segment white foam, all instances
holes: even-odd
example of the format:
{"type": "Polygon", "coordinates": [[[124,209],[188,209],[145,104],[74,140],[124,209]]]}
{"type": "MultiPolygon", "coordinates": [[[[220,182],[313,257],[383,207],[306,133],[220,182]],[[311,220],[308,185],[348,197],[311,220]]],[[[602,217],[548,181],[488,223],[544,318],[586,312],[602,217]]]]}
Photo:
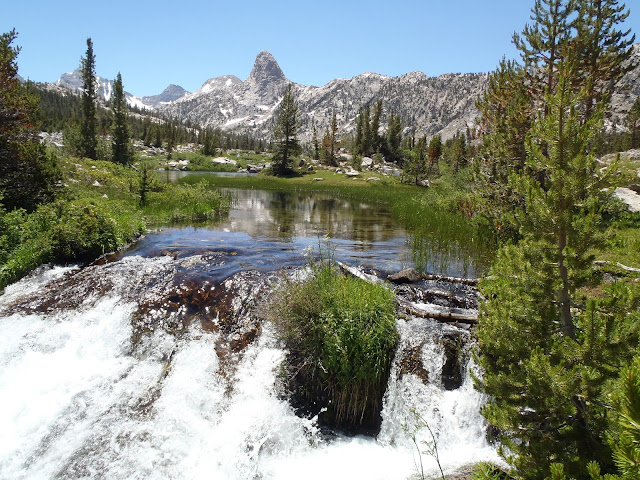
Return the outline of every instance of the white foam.
{"type": "MultiPolygon", "coordinates": [[[[0,426],[0,479],[77,478],[150,479],[317,479],[336,478],[405,479],[417,475],[421,459],[425,474],[437,474],[436,460],[424,453],[419,459],[412,434],[422,451],[431,438],[421,422],[425,420],[437,435],[440,460],[447,473],[474,461],[497,459],[495,452],[484,440],[484,423],[478,411],[483,400],[468,375],[460,389],[446,392],[436,382],[426,385],[413,375],[398,376],[394,367],[385,401],[380,439],[359,437],[324,440],[314,421],[297,417],[288,403],[278,395],[279,373],[285,354],[269,324],[263,324],[261,336],[241,354],[221,353],[227,339],[194,326],[176,337],[159,329],[135,342],[131,316],[137,305],[124,302],[118,293],[139,276],[145,279],[170,273],[172,260],[133,257],[116,264],[98,265],[96,274],[114,276],[112,295],[83,304],[79,309],[48,315],[16,314],[0,319],[0,426]]],[[[442,367],[442,349],[434,344],[425,344],[422,353],[424,366],[435,379],[442,367]]],[[[412,326],[400,321],[402,341],[409,341],[422,324],[420,320],[412,326]]],[[[44,279],[31,279],[40,286],[44,279]]]]}

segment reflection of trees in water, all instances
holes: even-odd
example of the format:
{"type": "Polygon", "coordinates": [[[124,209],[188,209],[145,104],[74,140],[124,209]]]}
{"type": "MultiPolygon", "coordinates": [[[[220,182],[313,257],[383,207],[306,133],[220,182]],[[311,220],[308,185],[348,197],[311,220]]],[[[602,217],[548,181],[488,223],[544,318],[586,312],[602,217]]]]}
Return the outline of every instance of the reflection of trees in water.
{"type": "Polygon", "coordinates": [[[372,207],[357,202],[332,198],[316,198],[313,202],[313,207],[310,211],[311,215],[311,221],[320,225],[325,232],[332,237],[352,240],[366,244],[388,240],[398,235],[398,227],[392,218],[390,213],[377,207],[372,207]]]}
{"type": "Polygon", "coordinates": [[[398,229],[389,212],[353,201],[334,198],[319,193],[306,193],[241,191],[236,193],[236,205],[247,210],[267,209],[270,215],[262,215],[253,222],[247,217],[242,227],[251,234],[270,237],[289,241],[294,237],[325,236],[362,242],[364,249],[370,243],[388,240],[398,236],[398,229]]]}
{"type": "Polygon", "coordinates": [[[258,237],[265,237],[290,242],[296,237],[313,237],[327,235],[335,239],[346,240],[352,243],[350,248],[361,251],[370,250],[376,243],[392,241],[406,234],[415,266],[426,271],[447,272],[464,276],[477,274],[484,266],[482,258],[486,256],[479,242],[466,241],[449,229],[425,229],[424,233],[412,232],[408,234],[396,224],[390,212],[382,208],[346,199],[336,198],[317,192],[282,192],[247,190],[234,191],[234,207],[238,209],[232,229],[258,237]]]}
{"type": "Polygon", "coordinates": [[[272,236],[290,241],[295,236],[296,230],[296,214],[295,203],[293,200],[292,195],[284,192],[275,192],[270,194],[268,204],[271,212],[271,216],[273,220],[271,232],[272,236]]]}

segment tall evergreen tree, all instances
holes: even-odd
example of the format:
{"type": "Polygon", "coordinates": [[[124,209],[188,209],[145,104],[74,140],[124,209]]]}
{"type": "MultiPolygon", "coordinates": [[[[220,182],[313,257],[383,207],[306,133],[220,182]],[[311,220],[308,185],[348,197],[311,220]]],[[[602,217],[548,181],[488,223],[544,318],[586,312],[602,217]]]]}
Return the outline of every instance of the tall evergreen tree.
{"type": "Polygon", "coordinates": [[[37,104],[35,98],[29,94],[19,81],[17,59],[20,49],[11,45],[18,34],[13,30],[0,36],[0,203],[7,209],[22,208],[33,210],[39,204],[53,200],[58,190],[58,184],[61,179],[61,174],[54,156],[47,153],[45,148],[38,140],[33,129],[35,121],[37,104]]]}
{"type": "Polygon", "coordinates": [[[289,84],[280,105],[276,120],[276,125],[274,131],[274,138],[276,145],[276,154],[274,158],[273,167],[274,173],[278,175],[284,175],[290,168],[291,157],[298,151],[299,145],[298,146],[297,132],[299,128],[298,111],[298,104],[294,96],[292,85],[289,84]]]}
{"type": "Polygon", "coordinates": [[[338,166],[337,157],[337,153],[339,142],[337,138],[338,128],[336,113],[334,111],[330,125],[326,130],[323,142],[324,159],[329,165],[338,166]]]}
{"type": "Polygon", "coordinates": [[[629,130],[630,136],[630,148],[636,148],[640,147],[640,97],[637,97],[634,103],[627,116],[626,123],[629,130]]]}
{"type": "Polygon", "coordinates": [[[526,25],[521,34],[514,34],[513,41],[516,47],[521,53],[527,80],[534,102],[542,104],[545,98],[545,94],[553,90],[556,79],[557,66],[564,55],[563,51],[571,37],[572,19],[576,11],[576,0],[536,0],[532,12],[531,19],[533,23],[526,25]]]}
{"type": "Polygon", "coordinates": [[[370,106],[366,105],[363,111],[363,125],[362,130],[363,134],[362,139],[362,154],[366,156],[371,156],[373,153],[373,135],[371,121],[371,113],[370,106]]]}
{"type": "Polygon", "coordinates": [[[372,151],[374,152],[380,149],[381,145],[381,139],[379,131],[380,130],[382,113],[382,101],[383,100],[379,99],[374,106],[371,123],[372,151]]]}
{"type": "Polygon", "coordinates": [[[579,5],[579,15],[576,23],[577,29],[576,40],[580,55],[581,84],[586,85],[586,96],[584,100],[585,117],[589,117],[594,109],[596,103],[603,101],[608,102],[616,83],[629,71],[635,67],[629,60],[632,52],[632,46],[635,40],[635,35],[631,35],[631,30],[622,31],[617,28],[626,20],[630,13],[624,3],[620,4],[617,0],[580,0],[579,5]]]}
{"type": "Polygon", "coordinates": [[[87,49],[84,57],[81,58],[81,68],[83,84],[82,89],[82,107],[83,115],[81,127],[81,147],[83,156],[92,159],[97,159],[97,125],[96,106],[97,92],[95,62],[95,56],[93,52],[93,44],[91,38],[87,38],[87,49]]]}
{"type": "Polygon", "coordinates": [[[356,129],[354,141],[354,154],[359,155],[365,155],[365,152],[363,150],[364,128],[364,120],[363,116],[364,114],[362,106],[358,112],[356,119],[356,129]]]}
{"type": "Polygon", "coordinates": [[[527,139],[527,156],[523,172],[511,175],[509,180],[524,198],[517,215],[523,240],[517,245],[504,247],[481,288],[488,301],[482,306],[478,330],[479,346],[478,361],[486,372],[478,384],[490,399],[483,412],[488,421],[500,429],[504,456],[522,478],[542,480],[549,475],[551,461],[564,464],[572,475],[583,476],[588,460],[598,460],[606,471],[612,470],[611,453],[605,438],[607,423],[606,384],[618,374],[619,367],[630,359],[638,342],[637,326],[626,314],[626,308],[616,309],[614,304],[619,300],[613,295],[610,303],[585,298],[579,290],[594,281],[592,250],[602,238],[598,233],[600,195],[611,171],[601,171],[591,149],[602,122],[602,105],[585,123],[578,108],[587,92],[577,94],[573,91],[574,69],[569,58],[559,64],[554,92],[546,97],[547,114],[537,118],[527,139]],[[544,177],[535,178],[527,174],[528,170],[545,172],[544,177]]]}
{"type": "Polygon", "coordinates": [[[130,140],[127,117],[127,105],[121,75],[119,72],[113,84],[113,97],[111,106],[114,116],[114,123],[112,133],[112,149],[113,161],[125,165],[131,163],[131,155],[130,140]]]}
{"type": "Polygon", "coordinates": [[[313,147],[313,157],[315,160],[319,160],[320,156],[320,143],[317,136],[317,131],[315,126],[314,124],[313,131],[312,145],[313,147]]]}
{"type": "Polygon", "coordinates": [[[401,158],[400,151],[400,147],[402,140],[402,136],[403,126],[400,117],[392,112],[389,116],[387,132],[387,142],[390,155],[394,161],[399,161],[401,158]]]}

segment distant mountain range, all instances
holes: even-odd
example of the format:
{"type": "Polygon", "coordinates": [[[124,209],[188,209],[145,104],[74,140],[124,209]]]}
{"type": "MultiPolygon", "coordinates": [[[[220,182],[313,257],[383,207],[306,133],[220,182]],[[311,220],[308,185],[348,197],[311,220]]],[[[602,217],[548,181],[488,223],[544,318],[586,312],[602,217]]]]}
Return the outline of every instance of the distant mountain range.
{"type": "MultiPolygon", "coordinates": [[[[190,93],[181,87],[176,85],[171,85],[158,95],[141,97],[135,96],[128,92],[124,92],[128,104],[133,107],[148,109],[157,109],[174,101],[190,93]]],[[[65,87],[77,93],[81,91],[83,83],[81,69],[79,68],[70,73],[64,73],[55,83],[56,86],[65,87]]],[[[113,90],[113,85],[114,81],[96,75],[98,97],[106,102],[110,101],[113,90]]]]}
{"type": "MultiPolygon", "coordinates": [[[[422,72],[412,72],[396,78],[374,73],[365,73],[349,79],[335,79],[321,87],[292,84],[298,100],[301,125],[300,136],[302,140],[310,140],[314,126],[320,138],[335,111],[340,133],[349,133],[355,129],[355,120],[360,108],[381,99],[383,103],[382,125],[392,111],[401,117],[407,127],[405,133],[431,136],[438,134],[448,138],[473,126],[478,115],[475,103],[486,87],[489,75],[484,73],[448,74],[430,78],[422,72]]],[[[277,108],[289,81],[273,56],[267,50],[258,54],[249,77],[243,81],[232,74],[208,79],[197,92],[190,93],[176,85],[171,85],[159,95],[139,97],[126,93],[129,105],[160,111],[180,120],[189,120],[204,127],[216,128],[268,138],[272,134],[277,108]]],[[[640,92],[640,44],[635,44],[633,58],[636,68],[627,75],[614,96],[610,124],[620,123],[640,92]]],[[[63,74],[56,84],[78,92],[82,83],[79,69],[71,73],[63,74]]],[[[108,101],[111,96],[113,82],[98,76],[99,96],[108,101]]]]}

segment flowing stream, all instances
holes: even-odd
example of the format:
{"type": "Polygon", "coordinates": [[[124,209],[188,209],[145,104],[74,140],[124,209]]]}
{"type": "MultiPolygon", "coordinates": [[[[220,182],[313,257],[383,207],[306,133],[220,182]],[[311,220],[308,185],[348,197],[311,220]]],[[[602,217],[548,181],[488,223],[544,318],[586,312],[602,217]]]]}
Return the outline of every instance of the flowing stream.
{"type": "MultiPolygon", "coordinates": [[[[377,438],[347,436],[320,430],[313,418],[299,418],[285,399],[279,374],[286,353],[271,324],[256,314],[256,308],[278,282],[281,268],[292,273],[306,262],[303,250],[318,246],[319,238],[330,234],[336,258],[373,272],[388,273],[413,264],[405,233],[384,210],[353,202],[310,195],[235,190],[234,207],[227,220],[206,228],[173,228],[150,234],[129,249],[84,267],[46,267],[6,289],[0,300],[0,479],[344,479],[406,479],[439,476],[435,455],[426,452],[436,443],[441,465],[449,475],[477,461],[498,460],[494,448],[485,440],[485,425],[479,411],[483,398],[473,389],[471,361],[465,363],[462,384],[447,391],[440,378],[445,356],[439,339],[450,334],[470,341],[470,332],[426,319],[397,320],[401,341],[385,395],[381,430],[377,438]],[[419,369],[407,369],[407,359],[419,362],[419,369]]],[[[453,262],[445,274],[459,274],[471,267],[453,262]]]]}

